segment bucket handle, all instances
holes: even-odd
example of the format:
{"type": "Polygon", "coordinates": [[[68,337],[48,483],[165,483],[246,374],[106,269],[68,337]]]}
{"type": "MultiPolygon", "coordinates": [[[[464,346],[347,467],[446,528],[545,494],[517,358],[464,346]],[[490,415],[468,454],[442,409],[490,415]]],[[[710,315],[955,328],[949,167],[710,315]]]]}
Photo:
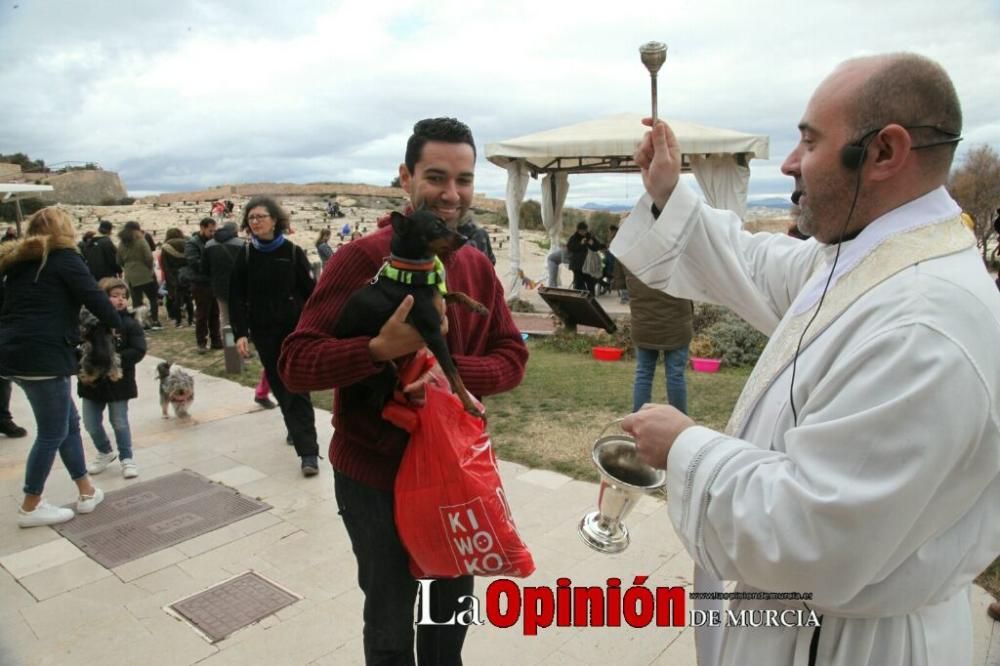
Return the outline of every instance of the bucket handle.
{"type": "Polygon", "coordinates": [[[619,425],[623,422],[625,417],[620,417],[613,420],[606,424],[599,434],[597,439],[600,440],[606,433],[607,429],[614,425],[619,425]]]}

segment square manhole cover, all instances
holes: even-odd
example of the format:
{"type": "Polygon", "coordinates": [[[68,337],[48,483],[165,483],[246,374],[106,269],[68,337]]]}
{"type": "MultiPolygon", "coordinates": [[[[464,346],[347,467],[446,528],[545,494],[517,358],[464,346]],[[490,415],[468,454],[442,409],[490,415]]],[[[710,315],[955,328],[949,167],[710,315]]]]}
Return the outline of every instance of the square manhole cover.
{"type": "Polygon", "coordinates": [[[107,493],[104,500],[93,513],[78,516],[73,520],[53,527],[62,535],[103,566],[112,568],[269,509],[270,505],[245,496],[233,489],[214,482],[190,470],[183,471],[133,485],[123,489],[107,493]]]}
{"type": "Polygon", "coordinates": [[[254,572],[248,572],[172,604],[168,608],[191,624],[212,643],[218,642],[240,629],[256,622],[296,602],[300,598],[254,572]]]}

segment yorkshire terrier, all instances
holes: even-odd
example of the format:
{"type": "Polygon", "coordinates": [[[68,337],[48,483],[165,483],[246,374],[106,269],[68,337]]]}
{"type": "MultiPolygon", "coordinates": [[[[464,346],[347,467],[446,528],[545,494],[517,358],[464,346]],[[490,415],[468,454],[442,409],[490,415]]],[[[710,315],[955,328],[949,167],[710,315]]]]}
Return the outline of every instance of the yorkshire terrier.
{"type": "Polygon", "coordinates": [[[173,406],[175,416],[181,419],[186,419],[190,418],[188,410],[194,399],[194,378],[180,366],[164,361],[157,365],[157,376],[159,380],[159,393],[162,418],[169,418],[168,407],[173,406]]]}

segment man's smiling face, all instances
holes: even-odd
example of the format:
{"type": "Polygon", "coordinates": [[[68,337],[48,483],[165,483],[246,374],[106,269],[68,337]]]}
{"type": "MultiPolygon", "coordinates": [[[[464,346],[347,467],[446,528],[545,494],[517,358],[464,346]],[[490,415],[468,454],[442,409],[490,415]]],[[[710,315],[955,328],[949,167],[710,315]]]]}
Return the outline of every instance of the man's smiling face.
{"type": "Polygon", "coordinates": [[[472,146],[465,143],[454,143],[438,141],[429,141],[424,145],[411,175],[405,164],[400,166],[399,174],[401,187],[408,192],[411,204],[415,209],[426,207],[445,222],[451,229],[455,229],[465,217],[472,201],[474,190],[474,176],[475,154],[472,146]]]}

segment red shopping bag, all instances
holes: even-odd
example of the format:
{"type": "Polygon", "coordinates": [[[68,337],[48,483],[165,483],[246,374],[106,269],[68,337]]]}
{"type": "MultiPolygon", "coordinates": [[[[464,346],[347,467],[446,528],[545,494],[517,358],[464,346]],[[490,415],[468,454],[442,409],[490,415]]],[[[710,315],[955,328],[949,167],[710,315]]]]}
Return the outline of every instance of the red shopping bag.
{"type": "MultiPolygon", "coordinates": [[[[411,433],[395,483],[395,516],[399,535],[410,556],[410,572],[416,577],[450,578],[465,575],[526,577],[536,569],[530,553],[518,534],[505,497],[494,453],[482,420],[465,411],[459,399],[445,387],[427,384],[423,404],[418,406],[391,400],[382,413],[386,419],[411,433]]],[[[434,362],[418,355],[400,374],[402,386],[414,380],[434,362]]]]}

